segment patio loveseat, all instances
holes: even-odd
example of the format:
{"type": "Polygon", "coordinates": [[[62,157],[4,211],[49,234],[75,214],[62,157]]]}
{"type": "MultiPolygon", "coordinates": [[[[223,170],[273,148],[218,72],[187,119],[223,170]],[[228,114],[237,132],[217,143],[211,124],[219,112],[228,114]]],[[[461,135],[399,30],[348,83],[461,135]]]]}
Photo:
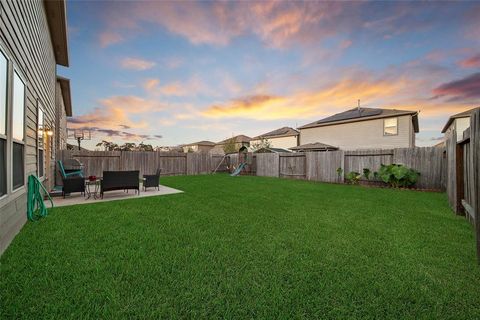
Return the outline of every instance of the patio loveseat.
{"type": "Polygon", "coordinates": [[[103,171],[103,177],[101,181],[100,190],[100,195],[102,199],[104,195],[104,192],[116,190],[128,190],[132,189],[136,191],[140,195],[139,178],[139,171],[103,171]]]}

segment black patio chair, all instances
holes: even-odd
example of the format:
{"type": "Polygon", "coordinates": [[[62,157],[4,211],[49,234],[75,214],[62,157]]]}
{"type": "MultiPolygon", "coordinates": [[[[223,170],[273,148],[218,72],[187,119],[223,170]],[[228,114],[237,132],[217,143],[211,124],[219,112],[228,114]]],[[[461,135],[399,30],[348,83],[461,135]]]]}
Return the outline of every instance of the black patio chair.
{"type": "Polygon", "coordinates": [[[70,194],[74,192],[79,192],[85,195],[85,179],[82,177],[64,177],[62,176],[63,187],[62,188],[62,195],[64,199],[67,194],[70,194]]]}
{"type": "Polygon", "coordinates": [[[155,174],[149,175],[143,175],[144,181],[143,179],[144,187],[145,192],[148,187],[153,187],[157,188],[158,191],[159,189],[159,181],[162,168],[158,168],[155,174]]]}

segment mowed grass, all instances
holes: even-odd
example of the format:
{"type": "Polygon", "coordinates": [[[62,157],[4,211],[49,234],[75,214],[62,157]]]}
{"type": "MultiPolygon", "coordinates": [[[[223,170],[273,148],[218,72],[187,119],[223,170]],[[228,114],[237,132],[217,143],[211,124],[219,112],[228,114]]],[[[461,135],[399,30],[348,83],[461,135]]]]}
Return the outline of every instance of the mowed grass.
{"type": "Polygon", "coordinates": [[[52,209],[48,217],[37,223],[28,223],[0,259],[0,318],[63,319],[203,318],[208,319],[282,318],[433,319],[480,319],[480,269],[476,263],[473,228],[462,218],[455,216],[449,208],[444,194],[325,184],[271,178],[210,176],[162,177],[162,184],[186,191],[180,194],[52,209]]]}

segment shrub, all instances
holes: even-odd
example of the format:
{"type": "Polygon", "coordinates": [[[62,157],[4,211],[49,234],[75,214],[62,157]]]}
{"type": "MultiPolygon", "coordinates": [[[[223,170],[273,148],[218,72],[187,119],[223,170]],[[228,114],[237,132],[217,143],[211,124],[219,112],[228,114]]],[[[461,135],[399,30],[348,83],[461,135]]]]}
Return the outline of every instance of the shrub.
{"type": "Polygon", "coordinates": [[[361,177],[361,174],[357,172],[353,171],[351,172],[349,172],[345,177],[348,183],[353,184],[358,184],[361,177]]]}
{"type": "Polygon", "coordinates": [[[382,163],[380,170],[378,171],[378,175],[382,181],[388,184],[393,187],[410,187],[416,184],[418,177],[421,174],[417,171],[400,164],[396,164],[384,165],[382,163]]]}
{"type": "Polygon", "coordinates": [[[371,170],[367,168],[364,168],[363,170],[363,174],[366,179],[369,180],[370,180],[370,178],[371,170]]]}
{"type": "Polygon", "coordinates": [[[336,169],[337,174],[339,178],[341,177],[343,173],[343,169],[340,167],[336,169]]]}

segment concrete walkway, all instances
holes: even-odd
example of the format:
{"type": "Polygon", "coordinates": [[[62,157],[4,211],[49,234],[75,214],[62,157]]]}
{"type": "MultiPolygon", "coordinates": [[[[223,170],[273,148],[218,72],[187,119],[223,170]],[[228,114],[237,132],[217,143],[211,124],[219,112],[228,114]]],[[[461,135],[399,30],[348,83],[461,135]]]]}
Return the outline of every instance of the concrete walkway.
{"type": "MultiPolygon", "coordinates": [[[[129,190],[128,193],[122,190],[105,192],[103,200],[99,198],[95,199],[93,196],[88,199],[83,194],[77,193],[73,193],[65,198],[61,197],[52,197],[53,202],[55,207],[84,204],[89,204],[117,200],[133,199],[138,198],[156,196],[166,195],[171,194],[182,193],[183,191],[160,185],[159,190],[152,188],[148,188],[147,191],[143,191],[143,187],[141,187],[140,195],[136,194],[135,190],[129,190]]],[[[50,207],[50,201],[45,201],[47,207],[50,207]]]]}

